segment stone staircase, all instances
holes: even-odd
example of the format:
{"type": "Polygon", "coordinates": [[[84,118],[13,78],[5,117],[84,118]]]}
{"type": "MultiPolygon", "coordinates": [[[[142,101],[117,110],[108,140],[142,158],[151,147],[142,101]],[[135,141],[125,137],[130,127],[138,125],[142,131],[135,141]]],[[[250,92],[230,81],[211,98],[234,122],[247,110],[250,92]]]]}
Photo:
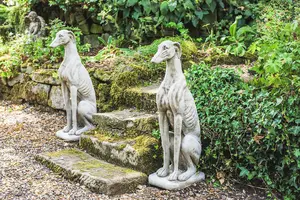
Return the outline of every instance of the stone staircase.
{"type": "Polygon", "coordinates": [[[67,149],[55,152],[42,153],[36,156],[36,159],[54,171],[65,177],[82,184],[94,192],[110,195],[120,194],[134,191],[138,184],[147,184],[148,175],[156,170],[161,165],[162,156],[159,141],[151,135],[152,131],[158,128],[158,123],[156,111],[155,96],[159,85],[155,85],[138,88],[130,88],[125,91],[124,100],[128,109],[104,113],[98,113],[93,116],[93,121],[97,127],[95,130],[88,132],[81,136],[79,144],[80,149],[67,149]]]}

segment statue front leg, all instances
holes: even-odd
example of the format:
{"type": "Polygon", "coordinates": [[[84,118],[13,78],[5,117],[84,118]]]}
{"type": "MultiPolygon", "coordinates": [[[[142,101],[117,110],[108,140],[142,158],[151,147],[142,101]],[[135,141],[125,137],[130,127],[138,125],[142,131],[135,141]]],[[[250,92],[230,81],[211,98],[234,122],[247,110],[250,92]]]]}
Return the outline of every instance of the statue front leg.
{"type": "Polygon", "coordinates": [[[69,135],[74,135],[76,133],[77,129],[77,88],[76,86],[72,86],[70,87],[71,101],[72,117],[72,129],[69,131],[69,135]]]}
{"type": "Polygon", "coordinates": [[[169,126],[166,113],[161,111],[159,113],[159,124],[161,136],[163,151],[163,161],[164,159],[163,167],[157,170],[157,172],[156,172],[158,176],[163,177],[167,176],[169,173],[170,155],[170,147],[169,130],[169,126]]]}
{"type": "Polygon", "coordinates": [[[70,98],[70,92],[67,87],[65,83],[62,80],[62,86],[61,84],[62,89],[63,97],[65,105],[67,121],[67,125],[63,128],[63,132],[67,133],[68,132],[72,129],[72,117],[71,119],[72,112],[70,98]]]}
{"type": "Polygon", "coordinates": [[[173,172],[168,178],[169,181],[173,181],[177,180],[179,173],[179,159],[181,143],[181,139],[182,123],[182,117],[180,114],[176,114],[174,117],[174,152],[173,165],[174,169],[173,172]]]}

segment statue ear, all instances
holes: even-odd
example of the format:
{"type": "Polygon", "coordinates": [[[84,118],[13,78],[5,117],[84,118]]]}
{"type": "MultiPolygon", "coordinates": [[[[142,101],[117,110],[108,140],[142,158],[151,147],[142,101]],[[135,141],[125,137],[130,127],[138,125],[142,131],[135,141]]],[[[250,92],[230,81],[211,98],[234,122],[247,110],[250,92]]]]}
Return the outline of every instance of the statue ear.
{"type": "Polygon", "coordinates": [[[173,44],[175,48],[175,50],[177,54],[178,58],[181,58],[182,52],[180,43],[176,42],[173,43],[173,44]]]}
{"type": "Polygon", "coordinates": [[[76,43],[76,39],[74,33],[72,31],[68,31],[68,33],[71,39],[74,43],[76,43]]]}

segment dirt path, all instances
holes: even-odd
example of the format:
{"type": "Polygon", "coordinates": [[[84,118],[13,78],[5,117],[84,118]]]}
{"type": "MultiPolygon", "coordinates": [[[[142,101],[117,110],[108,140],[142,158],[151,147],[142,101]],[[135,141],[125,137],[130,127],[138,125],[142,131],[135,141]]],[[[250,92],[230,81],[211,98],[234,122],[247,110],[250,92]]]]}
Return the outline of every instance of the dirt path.
{"type": "Polygon", "coordinates": [[[139,189],[135,193],[112,197],[93,193],[80,184],[71,182],[54,173],[34,160],[34,155],[39,153],[77,146],[77,144],[71,143],[66,143],[56,138],[54,132],[63,127],[65,120],[64,113],[46,109],[41,107],[33,107],[27,104],[21,105],[15,105],[5,101],[0,101],[0,199],[22,199],[26,200],[37,199],[45,199],[49,200],[56,199],[74,199],[78,200],[85,199],[222,199],[226,200],[239,199],[265,199],[254,192],[241,189],[236,189],[230,185],[222,188],[215,188],[210,184],[200,183],[186,189],[178,191],[167,191],[147,186],[139,186],[139,189]]]}

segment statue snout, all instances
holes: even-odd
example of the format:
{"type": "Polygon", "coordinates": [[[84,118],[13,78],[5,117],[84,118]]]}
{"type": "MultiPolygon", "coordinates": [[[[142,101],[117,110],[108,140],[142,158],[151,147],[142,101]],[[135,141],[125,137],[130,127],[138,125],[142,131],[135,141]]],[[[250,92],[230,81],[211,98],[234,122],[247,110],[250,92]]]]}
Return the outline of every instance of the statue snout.
{"type": "Polygon", "coordinates": [[[59,43],[57,38],[55,38],[53,42],[49,45],[50,47],[54,48],[60,45],[59,44],[59,43]]]}
{"type": "Polygon", "coordinates": [[[158,52],[152,57],[151,61],[152,63],[156,63],[157,64],[162,62],[163,60],[160,55],[160,52],[158,52]]]}

